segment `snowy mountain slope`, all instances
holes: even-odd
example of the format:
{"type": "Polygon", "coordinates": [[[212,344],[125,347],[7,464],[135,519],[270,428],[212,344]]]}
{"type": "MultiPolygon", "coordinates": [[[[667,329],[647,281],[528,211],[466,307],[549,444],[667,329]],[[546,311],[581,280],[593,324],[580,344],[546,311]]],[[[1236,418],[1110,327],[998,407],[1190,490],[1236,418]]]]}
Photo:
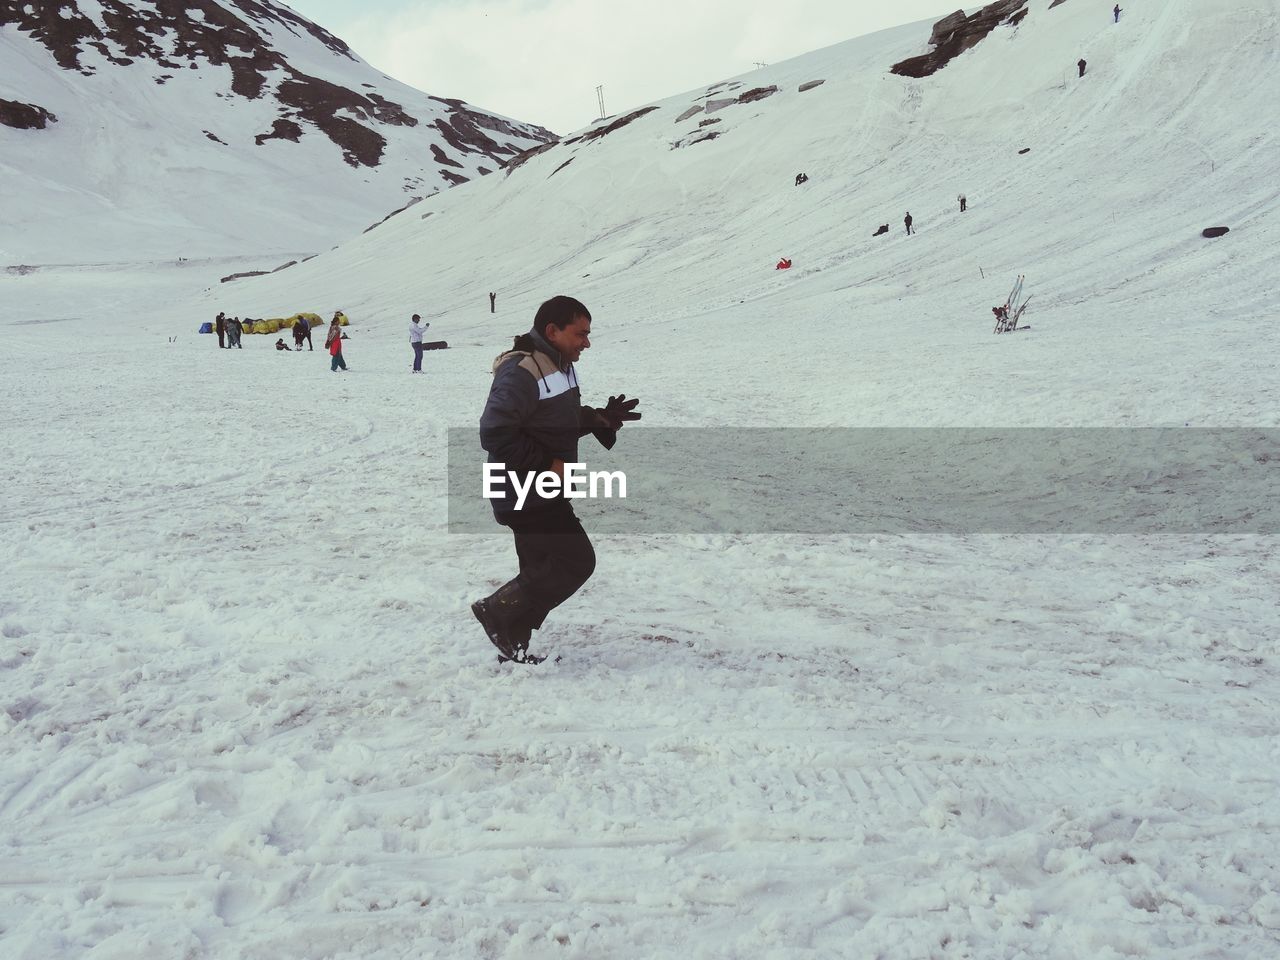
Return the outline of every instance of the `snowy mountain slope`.
{"type": "Polygon", "coordinates": [[[48,263],[117,259],[110,251],[130,250],[142,257],[315,251],[367,226],[407,201],[496,169],[513,154],[552,137],[547,131],[414,90],[377,72],[334,36],[271,0],[199,0],[179,5],[119,2],[33,2],[8,6],[0,17],[0,100],[47,117],[43,126],[0,124],[0,174],[24,185],[1,214],[0,257],[7,262],[48,263]]]}
{"type": "MultiPolygon", "coordinates": [[[[571,291],[608,318],[603,328],[635,334],[696,317],[705,337],[738,340],[735,305],[779,303],[804,329],[783,337],[778,358],[803,369],[814,342],[846,342],[872,324],[926,328],[933,339],[985,321],[1019,273],[1027,273],[1042,331],[1088,338],[1112,330],[1168,336],[1164,318],[1189,307],[1201,317],[1244,323],[1273,307],[1277,196],[1270,159],[1276,135],[1264,122],[1271,89],[1253,78],[1273,75],[1278,57],[1274,3],[1234,3],[1221,11],[1182,1],[1138,8],[1114,25],[1091,4],[1069,0],[1053,9],[1036,2],[1016,29],[1004,25],[933,77],[915,80],[891,76],[886,68],[923,48],[928,29],[915,26],[852,41],[734,80],[729,96],[773,84],[773,96],[675,122],[709,93],[695,90],[598,139],[561,143],[502,175],[430,199],[331,254],[235,290],[269,313],[299,302],[348,304],[358,313],[394,317],[414,304],[489,344],[512,324],[475,316],[486,289],[499,288],[511,313],[528,315],[549,290],[571,291]],[[1226,242],[1204,242],[1199,229],[1220,223],[1234,226],[1226,242]],[[911,211],[919,236],[903,237],[902,218],[911,211]],[[771,268],[785,254],[796,266],[784,275],[771,268]],[[955,197],[967,192],[971,209],[961,217],[955,197]],[[429,274],[406,271],[409,263],[432,263],[429,274]],[[1091,64],[1083,80],[1074,75],[1080,56],[1091,64]],[[796,189],[792,177],[803,169],[812,179],[796,189]],[[825,306],[814,316],[803,306],[819,298],[825,306]],[[689,145],[691,138],[710,132],[719,138],[689,145]],[[801,84],[820,78],[826,83],[801,93],[801,84]],[[883,222],[892,228],[887,237],[871,237],[883,222]]],[[[1099,417],[1116,414],[1099,399],[1099,417]]]]}
{"type": "MultiPolygon", "coordinates": [[[[516,570],[509,534],[455,535],[446,528],[447,427],[474,433],[494,357],[549,293],[572,292],[594,309],[593,346],[577,367],[588,403],[620,390],[640,397],[645,420],[624,430],[612,457],[641,478],[643,438],[691,426],[966,425],[1248,425],[1271,444],[1250,467],[1280,464],[1275,195],[1266,95],[1280,14],[1274,2],[1136,4],[1113,26],[1105,4],[1036,0],[1017,32],[1003,28],[923,82],[885,76],[889,66],[926,49],[926,23],[770,67],[778,94],[676,124],[694,96],[678,97],[606,136],[565,145],[413,207],[333,253],[264,279],[212,285],[212,296],[173,296],[233,271],[222,261],[0,275],[7,381],[17,413],[3,422],[0,624],[0,953],[18,960],[191,956],[247,960],[460,957],[952,958],[1211,957],[1271,960],[1280,928],[1280,651],[1276,533],[1024,535],[600,535],[612,505],[582,505],[599,559],[594,579],[550,618],[534,645],[561,658],[522,672],[499,669],[467,606],[516,570]],[[227,352],[192,331],[218,307],[240,314],[342,306],[352,314],[347,375],[330,374],[324,352],[277,353],[266,336],[227,352]],[[993,338],[989,309],[1024,269],[1032,297],[1029,332],[993,338]],[[415,309],[453,346],[410,377],[406,318],[415,309]],[[672,150],[672,141],[719,129],[721,138],[672,150]],[[1211,243],[1198,230],[1219,221],[1233,231],[1211,243]],[[133,300],[130,323],[102,319],[133,300]],[[921,232],[902,236],[906,208],[921,232]]],[[[802,473],[767,454],[743,460],[744,472],[802,473]]],[[[676,483],[653,499],[724,498],[676,483]]],[[[1062,501],[1053,474],[1031,497],[1062,501]]]]}

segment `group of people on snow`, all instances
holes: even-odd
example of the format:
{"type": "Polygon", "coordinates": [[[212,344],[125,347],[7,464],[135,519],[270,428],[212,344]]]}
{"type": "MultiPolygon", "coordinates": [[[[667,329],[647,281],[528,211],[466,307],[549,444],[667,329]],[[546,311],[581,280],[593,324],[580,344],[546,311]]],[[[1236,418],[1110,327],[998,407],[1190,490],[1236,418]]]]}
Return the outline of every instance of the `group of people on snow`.
{"type": "Polygon", "coordinates": [[[219,312],[214,323],[219,349],[242,348],[241,339],[243,332],[243,325],[238,317],[227,318],[224,312],[219,312]]]}
{"type": "MultiPolygon", "coordinates": [[[[228,318],[221,310],[215,318],[214,329],[217,335],[219,348],[242,348],[242,334],[247,326],[251,330],[254,323],[263,323],[262,319],[241,321],[238,317],[228,318]]],[[[348,338],[341,331],[340,319],[343,311],[335,311],[324,343],[331,356],[331,370],[347,369],[342,354],[342,341],[348,338]]],[[[290,328],[294,342],[293,350],[301,351],[303,343],[307,344],[308,350],[313,350],[311,325],[306,318],[299,316],[290,328]]],[[[275,350],[290,352],[290,348],[281,336],[275,343],[275,350]]]]}

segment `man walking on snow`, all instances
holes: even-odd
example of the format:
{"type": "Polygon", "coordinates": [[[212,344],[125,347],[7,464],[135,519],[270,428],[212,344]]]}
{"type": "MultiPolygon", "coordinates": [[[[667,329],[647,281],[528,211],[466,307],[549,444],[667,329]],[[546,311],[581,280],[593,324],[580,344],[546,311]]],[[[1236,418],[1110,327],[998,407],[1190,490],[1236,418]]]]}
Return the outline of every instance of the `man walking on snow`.
{"type": "MultiPolygon", "coordinates": [[[[637,400],[615,395],[602,410],[582,406],[574,364],[590,346],[591,316],[586,307],[574,298],[559,295],[541,304],[531,331],[516,338],[512,348],[495,359],[493,380],[480,424],[480,440],[491,464],[501,464],[501,476],[511,470],[524,484],[545,471],[564,477],[565,463],[578,463],[578,439],[591,432],[607,450],[615,444],[617,431],[628,421],[640,419],[637,400]]],[[[595,570],[595,551],[562,490],[545,497],[532,486],[521,504],[510,481],[492,504],[497,522],[513,531],[520,573],[489,596],[472,604],[473,613],[502,657],[518,662],[538,662],[526,653],[532,631],[541,628],[547,614],[577,592],[595,570]]]]}
{"type": "Polygon", "coordinates": [[[912,228],[913,219],[908,210],[904,218],[904,223],[907,235],[911,235],[913,232],[913,226],[912,228]]]}

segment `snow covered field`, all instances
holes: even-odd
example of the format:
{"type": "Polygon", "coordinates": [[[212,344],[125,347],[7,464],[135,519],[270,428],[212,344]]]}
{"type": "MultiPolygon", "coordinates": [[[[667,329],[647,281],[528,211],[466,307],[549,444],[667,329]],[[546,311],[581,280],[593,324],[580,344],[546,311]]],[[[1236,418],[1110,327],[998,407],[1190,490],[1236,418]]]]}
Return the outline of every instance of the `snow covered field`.
{"type": "Polygon", "coordinates": [[[620,435],[660,427],[1103,426],[1279,427],[1276,140],[1267,112],[1280,48],[1280,2],[1134,4],[1117,26],[1099,4],[1035,2],[1030,15],[924,82],[885,76],[887,65],[922,50],[928,27],[902,28],[773,66],[737,90],[776,82],[777,95],[720,111],[720,139],[671,150],[704,116],[674,123],[700,90],[595,141],[557,147],[518,168],[434,197],[335,251],[265,279],[217,284],[242,263],[0,275],[7,386],[0,590],[0,957],[15,960],[73,957],[361,958],[498,957],[1272,958],[1280,944],[1280,563],[1275,535],[596,536],[597,574],[533,640],[554,659],[536,668],[499,668],[467,605],[515,572],[510,537],[446,531],[446,431],[478,421],[492,359],[550,294],[571,293],[594,311],[593,347],[579,365],[587,403],[620,391],[641,396],[645,419],[620,435]],[[278,354],[263,336],[230,353],[193,331],[219,308],[243,316],[343,308],[352,317],[346,375],[330,374],[325,353],[278,354]],[[990,307],[1027,273],[1031,331],[993,338],[990,307]],[[406,318],[416,309],[451,346],[410,377],[406,318]],[[1221,222],[1233,231],[1209,242],[1198,231],[1221,222]]]}

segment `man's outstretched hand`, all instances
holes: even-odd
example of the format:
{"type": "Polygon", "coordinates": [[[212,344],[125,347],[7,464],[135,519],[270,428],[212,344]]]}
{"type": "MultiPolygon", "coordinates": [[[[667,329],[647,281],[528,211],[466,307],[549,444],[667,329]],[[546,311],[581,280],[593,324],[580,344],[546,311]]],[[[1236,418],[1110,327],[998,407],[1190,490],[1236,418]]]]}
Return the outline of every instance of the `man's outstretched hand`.
{"type": "Polygon", "coordinates": [[[639,398],[627,399],[625,395],[617,395],[609,398],[607,406],[599,411],[611,429],[618,430],[626,422],[641,419],[642,414],[634,410],[639,404],[639,398]]]}

